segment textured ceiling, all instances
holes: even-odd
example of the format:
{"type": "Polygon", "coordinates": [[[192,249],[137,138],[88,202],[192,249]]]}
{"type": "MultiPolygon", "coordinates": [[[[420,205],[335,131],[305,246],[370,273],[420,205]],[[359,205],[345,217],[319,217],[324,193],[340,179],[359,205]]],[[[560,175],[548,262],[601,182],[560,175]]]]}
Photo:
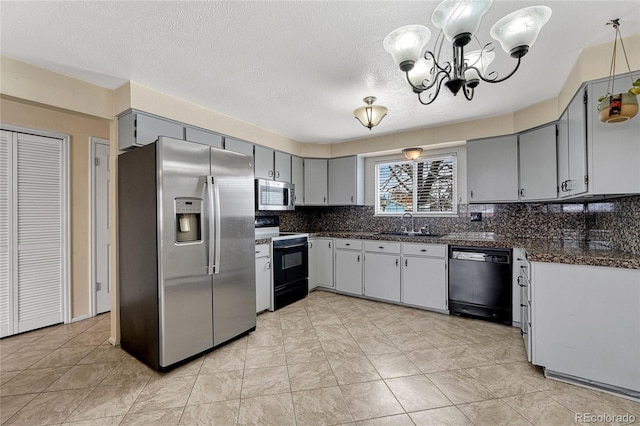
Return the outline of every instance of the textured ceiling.
{"type": "MultiPolygon", "coordinates": [[[[395,28],[409,24],[426,24],[437,35],[429,18],[438,1],[321,1],[174,2],[136,1],[124,2],[102,1],[66,2],[45,1],[23,2],[0,1],[0,54],[113,89],[131,80],[301,142],[331,143],[501,114],[520,109],[557,95],[582,48],[613,39],[614,30],[604,25],[609,19],[621,17],[623,36],[640,32],[640,1],[496,1],[484,18],[477,36],[482,44],[490,42],[489,28],[501,17],[521,7],[537,4],[549,5],[554,13],[514,77],[497,85],[481,84],[476,90],[475,99],[468,103],[461,94],[455,98],[445,89],[431,106],[420,105],[381,44],[384,37],[395,28]],[[371,132],[359,124],[351,113],[370,94],[389,109],[388,116],[371,132]]],[[[513,61],[497,46],[497,57],[492,69],[506,74],[513,61]]]]}

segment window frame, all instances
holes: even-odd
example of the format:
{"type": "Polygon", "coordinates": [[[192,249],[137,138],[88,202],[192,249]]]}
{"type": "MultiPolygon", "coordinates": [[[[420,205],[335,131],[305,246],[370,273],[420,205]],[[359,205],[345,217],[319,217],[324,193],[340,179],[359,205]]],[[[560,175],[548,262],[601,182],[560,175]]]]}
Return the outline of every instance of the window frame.
{"type": "Polygon", "coordinates": [[[374,212],[374,216],[389,217],[399,217],[406,213],[410,213],[414,216],[419,217],[458,217],[458,155],[454,152],[446,153],[423,157],[416,161],[403,159],[391,160],[382,160],[374,162],[374,183],[375,187],[374,212]],[[436,160],[453,160],[453,180],[452,211],[444,211],[422,212],[417,211],[418,205],[417,199],[418,195],[416,182],[417,178],[417,164],[436,160]],[[413,169],[412,199],[412,211],[394,212],[385,212],[380,210],[380,188],[379,175],[380,167],[386,165],[398,165],[401,164],[411,164],[413,169]]]}

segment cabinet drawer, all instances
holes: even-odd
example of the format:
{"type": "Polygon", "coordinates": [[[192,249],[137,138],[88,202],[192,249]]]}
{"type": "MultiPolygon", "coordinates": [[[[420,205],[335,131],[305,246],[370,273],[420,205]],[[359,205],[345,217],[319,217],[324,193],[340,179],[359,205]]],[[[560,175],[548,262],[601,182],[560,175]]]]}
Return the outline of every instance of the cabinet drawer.
{"type": "Polygon", "coordinates": [[[401,243],[397,242],[381,241],[365,241],[365,250],[371,252],[375,252],[390,253],[399,254],[400,252],[401,243]]]}
{"type": "Polygon", "coordinates": [[[259,244],[255,246],[255,256],[256,258],[263,257],[269,257],[270,255],[270,245],[268,244],[259,244]]]}
{"type": "Polygon", "coordinates": [[[403,243],[403,254],[406,255],[427,256],[432,257],[445,258],[447,253],[447,245],[443,244],[430,244],[408,243],[403,243]]]}
{"type": "Polygon", "coordinates": [[[360,240],[346,239],[336,239],[335,241],[335,245],[336,249],[344,249],[361,250],[362,248],[362,241],[360,240]]]}

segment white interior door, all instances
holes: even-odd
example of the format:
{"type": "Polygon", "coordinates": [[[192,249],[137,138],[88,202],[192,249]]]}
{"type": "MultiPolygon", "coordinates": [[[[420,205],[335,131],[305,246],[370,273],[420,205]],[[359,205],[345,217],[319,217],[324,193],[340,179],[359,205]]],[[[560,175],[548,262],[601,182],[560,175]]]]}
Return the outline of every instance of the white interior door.
{"type": "Polygon", "coordinates": [[[63,145],[61,139],[44,137],[21,133],[14,133],[15,141],[14,163],[15,167],[15,215],[14,225],[17,225],[15,258],[13,264],[17,281],[17,307],[13,313],[18,333],[58,323],[63,322],[63,296],[65,241],[64,170],[63,145]]]}
{"type": "Polygon", "coordinates": [[[110,295],[109,259],[110,247],[109,222],[109,154],[110,150],[108,141],[92,138],[94,142],[94,160],[93,187],[94,191],[93,200],[93,216],[94,222],[93,237],[94,269],[93,284],[95,292],[95,314],[103,313],[111,310],[110,295]]]}

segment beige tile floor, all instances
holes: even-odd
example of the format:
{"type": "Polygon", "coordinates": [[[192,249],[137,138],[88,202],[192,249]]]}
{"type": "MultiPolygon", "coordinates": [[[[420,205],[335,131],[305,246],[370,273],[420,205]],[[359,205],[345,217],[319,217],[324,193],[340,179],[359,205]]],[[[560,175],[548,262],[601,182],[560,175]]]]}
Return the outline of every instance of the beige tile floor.
{"type": "Polygon", "coordinates": [[[0,340],[0,423],[10,425],[74,424],[79,425],[179,424],[258,425],[332,425],[337,424],[382,425],[573,425],[576,413],[632,415],[640,424],[640,403],[543,378],[541,370],[527,363],[519,331],[514,328],[316,291],[303,300],[274,313],[259,314],[257,331],[165,374],[157,374],[108,342],[110,322],[109,314],[71,324],[51,327],[0,340]]]}

